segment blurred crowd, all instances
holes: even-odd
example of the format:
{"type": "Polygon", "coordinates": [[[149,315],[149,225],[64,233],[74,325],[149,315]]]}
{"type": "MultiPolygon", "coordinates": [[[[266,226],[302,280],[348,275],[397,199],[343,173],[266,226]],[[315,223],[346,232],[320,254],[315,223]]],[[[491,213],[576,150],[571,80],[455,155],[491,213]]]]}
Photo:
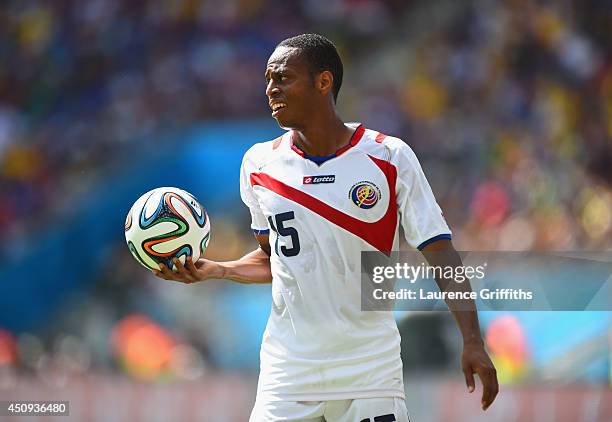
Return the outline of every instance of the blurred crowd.
{"type": "Polygon", "coordinates": [[[526,1],[416,2],[355,0],[280,2],[259,0],[205,1],[62,1],[11,1],[0,11],[0,226],[3,236],[18,235],[59,207],[63,197],[81,189],[111,164],[138,148],[154,148],[155,134],[205,120],[267,116],[262,70],[275,43],[290,35],[310,31],[325,33],[337,43],[346,66],[346,78],[338,105],[343,116],[404,139],[417,151],[456,234],[457,243],[465,249],[553,249],[606,247],[612,224],[612,206],[609,183],[612,179],[612,79],[610,27],[612,11],[608,1],[526,1]]]}
{"type": "Polygon", "coordinates": [[[275,44],[289,35],[310,31],[326,34],[337,43],[346,66],[346,78],[338,104],[343,116],[405,139],[418,153],[454,230],[458,244],[465,249],[552,249],[609,247],[612,210],[610,191],[612,156],[612,90],[611,39],[612,9],[608,1],[537,1],[525,0],[452,2],[350,0],[279,2],[267,0],[87,1],[29,1],[8,1],[0,13],[0,237],[18,236],[38,222],[54,215],[66,198],[83,190],[111,164],[126,158],[131,148],[152,148],[159,133],[203,121],[268,116],[261,73],[275,44]]]}
{"type": "MultiPolygon", "coordinates": [[[[154,148],[160,134],[208,121],[259,117],[270,118],[264,93],[263,71],[268,56],[280,40],[302,32],[320,32],[336,42],[345,65],[345,79],[338,103],[342,117],[406,140],[416,151],[452,229],[458,250],[600,250],[612,247],[612,3],[608,1],[475,0],[471,1],[329,0],[274,1],[270,0],[33,1],[9,0],[0,9],[0,238],[20,237],[61,211],[67,199],[77,195],[139,148],[154,148]]],[[[66,312],[64,328],[81,324],[75,335],[53,336],[50,344],[30,335],[18,337],[0,330],[0,372],[16,360],[35,371],[39,365],[84,373],[95,361],[102,366],[111,361],[142,378],[160,375],[160,361],[187,378],[204,371],[210,358],[204,334],[189,322],[215,318],[202,304],[208,295],[187,293],[162,286],[133,263],[122,248],[113,273],[100,275],[100,290],[88,299],[89,308],[66,312]],[[157,319],[182,328],[179,336],[168,333],[141,313],[151,313],[151,303],[159,303],[157,319]],[[87,332],[109,332],[111,343],[89,336],[87,332]],[[176,311],[174,316],[162,315],[165,306],[176,311]],[[153,347],[160,352],[153,357],[144,353],[153,347]]],[[[233,259],[253,245],[230,222],[215,225],[215,236],[226,240],[208,258],[233,259]]]]}

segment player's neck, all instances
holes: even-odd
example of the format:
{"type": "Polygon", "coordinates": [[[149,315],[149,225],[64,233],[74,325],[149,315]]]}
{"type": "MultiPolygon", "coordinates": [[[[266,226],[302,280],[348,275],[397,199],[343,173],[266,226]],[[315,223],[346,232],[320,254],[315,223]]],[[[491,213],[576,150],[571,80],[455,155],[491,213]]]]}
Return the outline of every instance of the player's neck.
{"type": "Polygon", "coordinates": [[[333,118],[325,119],[315,122],[300,130],[295,130],[295,140],[296,146],[309,155],[316,156],[325,156],[333,154],[349,142],[354,130],[346,126],[338,116],[334,114],[333,118]]]}

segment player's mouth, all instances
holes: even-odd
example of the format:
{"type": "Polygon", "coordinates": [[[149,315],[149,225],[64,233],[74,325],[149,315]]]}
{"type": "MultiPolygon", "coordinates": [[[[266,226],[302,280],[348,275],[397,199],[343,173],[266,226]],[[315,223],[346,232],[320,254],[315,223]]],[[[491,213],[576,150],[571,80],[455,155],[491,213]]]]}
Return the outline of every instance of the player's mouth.
{"type": "Polygon", "coordinates": [[[282,102],[278,102],[270,104],[270,108],[272,109],[272,116],[275,117],[279,115],[281,110],[287,107],[286,103],[282,102]]]}

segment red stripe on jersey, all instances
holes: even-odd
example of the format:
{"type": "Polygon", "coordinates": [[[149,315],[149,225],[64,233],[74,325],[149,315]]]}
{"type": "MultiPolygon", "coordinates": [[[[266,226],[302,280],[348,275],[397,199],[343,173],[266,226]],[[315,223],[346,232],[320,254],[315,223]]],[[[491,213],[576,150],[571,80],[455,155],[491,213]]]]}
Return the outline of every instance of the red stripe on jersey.
{"type": "Polygon", "coordinates": [[[291,149],[301,156],[304,157],[304,152],[302,150],[295,146],[295,145],[292,141],[291,145],[291,149]]]}
{"type": "Polygon", "coordinates": [[[292,130],[289,135],[290,148],[302,157],[304,157],[304,152],[295,145],[295,141],[294,140],[298,135],[292,130]]]}
{"type": "MultiPolygon", "coordinates": [[[[349,149],[358,144],[362,137],[365,132],[363,125],[359,125],[351,137],[349,143],[336,151],[335,154],[337,156],[341,155],[349,149]]],[[[291,137],[291,149],[293,150],[301,156],[304,157],[305,153],[300,149],[296,146],[293,140],[296,135],[292,130],[291,137]]]]}
{"type": "Polygon", "coordinates": [[[384,139],[388,136],[382,133],[378,133],[376,137],[375,136],[375,141],[378,143],[382,143],[384,139]]]}
{"type": "Polygon", "coordinates": [[[397,170],[395,166],[388,162],[368,155],[386,176],[390,194],[388,209],[383,217],[377,221],[371,223],[362,221],[343,212],[304,192],[287,185],[265,173],[251,173],[250,182],[252,186],[258,185],[268,189],[281,196],[305,207],[340,227],[359,237],[380,251],[387,254],[391,252],[397,226],[397,208],[395,187],[397,175],[397,170]]]}
{"type": "Polygon", "coordinates": [[[355,131],[351,137],[351,138],[348,144],[336,151],[335,155],[338,156],[345,152],[349,149],[358,144],[365,132],[365,128],[361,124],[355,131]]]}

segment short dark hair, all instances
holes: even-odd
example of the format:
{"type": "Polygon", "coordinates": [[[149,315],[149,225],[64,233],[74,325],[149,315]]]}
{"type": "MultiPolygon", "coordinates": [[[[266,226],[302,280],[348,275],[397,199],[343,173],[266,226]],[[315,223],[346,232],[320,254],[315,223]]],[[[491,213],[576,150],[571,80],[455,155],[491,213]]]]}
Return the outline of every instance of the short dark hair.
{"type": "Polygon", "coordinates": [[[335,45],[330,40],[323,36],[316,34],[303,34],[283,40],[276,47],[286,47],[299,49],[304,56],[310,68],[311,73],[319,73],[327,70],[331,72],[333,76],[333,84],[332,88],[334,101],[336,101],[342,83],[343,71],[343,65],[335,45]]]}

